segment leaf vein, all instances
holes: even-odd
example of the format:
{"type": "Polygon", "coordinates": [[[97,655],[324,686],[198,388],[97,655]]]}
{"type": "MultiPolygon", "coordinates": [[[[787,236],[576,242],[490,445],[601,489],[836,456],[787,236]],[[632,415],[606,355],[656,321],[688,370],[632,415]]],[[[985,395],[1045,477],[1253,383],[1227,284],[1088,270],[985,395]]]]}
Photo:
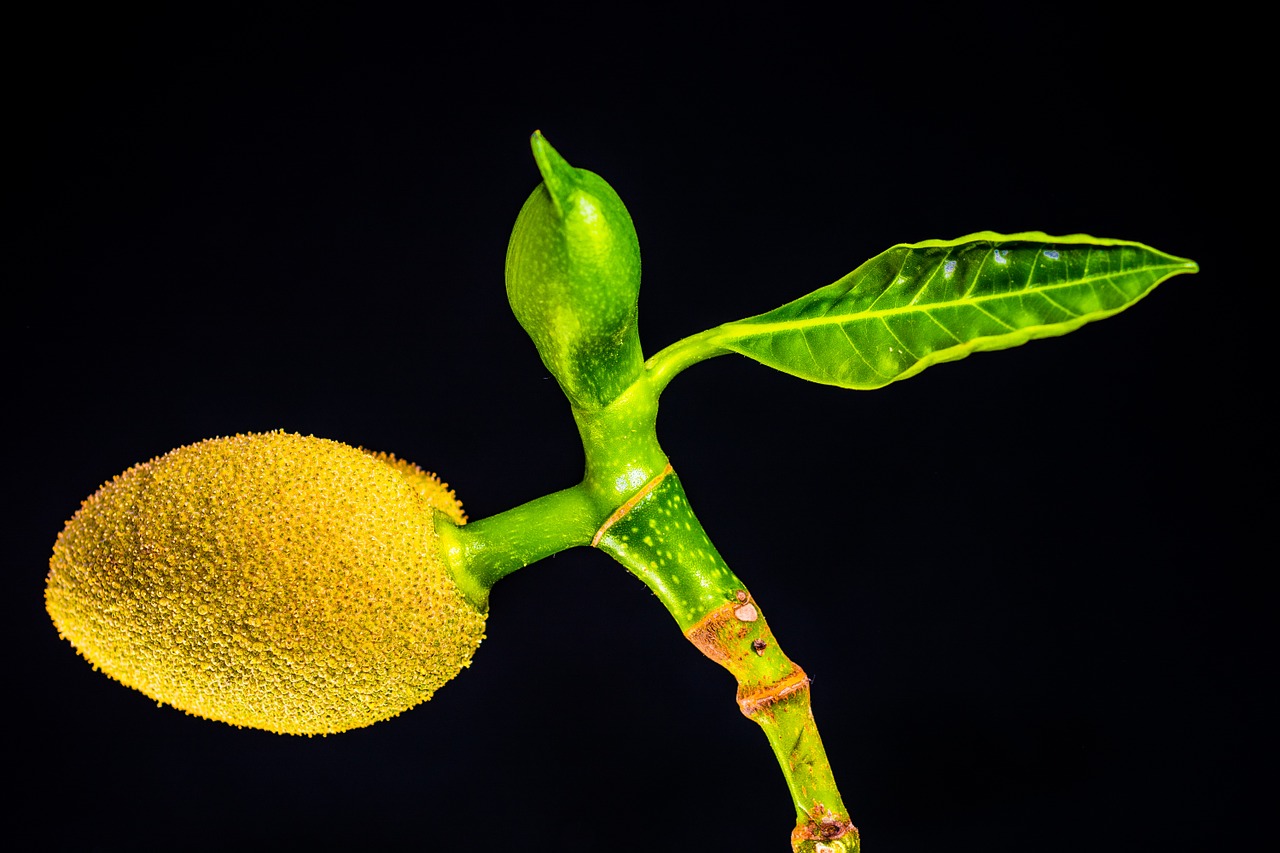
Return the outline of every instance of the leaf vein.
{"type": "Polygon", "coordinates": [[[875,307],[883,298],[890,293],[893,286],[900,278],[908,260],[913,252],[909,250],[903,253],[902,258],[897,270],[892,277],[889,283],[870,305],[868,310],[876,310],[875,307]]]}
{"type": "Polygon", "coordinates": [[[907,353],[914,359],[918,361],[919,357],[910,349],[894,331],[882,316],[879,321],[899,345],[903,351],[907,353]]]}
{"type": "Polygon", "coordinates": [[[983,257],[977,269],[972,276],[969,284],[962,295],[962,298],[968,298],[980,280],[982,271],[985,267],[987,261],[997,249],[995,244],[991,244],[991,247],[987,251],[983,253],[983,257]]]}
{"type": "Polygon", "coordinates": [[[810,357],[813,362],[815,368],[815,372],[821,372],[824,366],[822,361],[819,359],[810,342],[807,328],[801,330],[801,337],[805,344],[810,357]]]}
{"type": "Polygon", "coordinates": [[[1114,276],[1106,276],[1101,279],[1101,282],[1105,284],[1118,293],[1122,299],[1127,300],[1131,298],[1125,292],[1125,291],[1115,284],[1114,276]]]}
{"type": "MultiPolygon", "coordinates": [[[[977,310],[1011,331],[1018,331],[1018,327],[1011,325],[985,309],[979,304],[975,304],[973,307],[977,310]]],[[[984,336],[977,336],[975,340],[979,337],[986,337],[984,336]]]]}
{"type": "Polygon", "coordinates": [[[921,313],[930,320],[952,338],[959,344],[964,344],[965,340],[961,338],[951,331],[949,328],[936,318],[933,315],[930,311],[925,310],[921,313]]]}
{"type": "Polygon", "coordinates": [[[932,272],[925,281],[916,288],[915,293],[912,298],[908,303],[908,306],[914,306],[922,295],[926,292],[929,286],[934,280],[940,270],[944,268],[946,260],[950,257],[950,251],[948,251],[941,261],[935,264],[932,272]]]}
{"type": "Polygon", "coordinates": [[[1071,309],[1054,299],[1046,293],[1038,293],[1036,294],[1055,307],[1072,317],[1078,317],[1082,315],[1080,313],[1071,309]]]}
{"type": "Polygon", "coordinates": [[[844,324],[838,324],[838,326],[848,341],[854,352],[869,370],[876,375],[880,376],[887,381],[892,381],[892,377],[879,371],[865,356],[849,334],[844,324]]]}

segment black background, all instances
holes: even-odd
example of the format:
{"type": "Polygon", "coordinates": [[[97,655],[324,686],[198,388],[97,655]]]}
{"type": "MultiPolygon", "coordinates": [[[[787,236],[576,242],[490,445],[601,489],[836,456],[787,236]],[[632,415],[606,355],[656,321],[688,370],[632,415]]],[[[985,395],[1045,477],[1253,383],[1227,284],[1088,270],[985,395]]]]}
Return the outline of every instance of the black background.
{"type": "Polygon", "coordinates": [[[624,851],[784,851],[794,814],[766,740],[735,708],[732,678],[696,653],[645,588],[602,554],[578,548],[516,573],[494,589],[487,638],[470,668],[427,704],[364,730],[311,740],[236,729],[165,708],[93,671],[50,627],[41,596],[49,550],[62,523],[99,484],[135,463],[205,437],[279,428],[394,452],[443,474],[476,519],[576,482],[583,463],[568,408],[506,305],[501,268],[510,225],[538,178],[526,141],[536,127],[574,164],[603,174],[630,206],[645,257],[640,326],[647,353],[716,324],[761,312],[834,280],[892,244],[985,230],[1081,233],[1137,240],[1201,263],[1201,274],[1171,279],[1131,311],[1067,336],[939,367],[873,394],[810,385],[735,356],[693,367],[664,396],[658,431],[710,535],[761,603],[783,647],[813,676],[815,713],[844,796],[871,852],[1243,849],[1261,795],[1242,781],[1261,757],[1256,731],[1266,599],[1245,544],[1263,514],[1240,484],[1266,475],[1249,443],[1262,427],[1241,408],[1243,345],[1214,312],[1250,282],[1232,270],[1223,187],[1247,173],[1247,156],[1225,150],[1214,35],[1200,19],[1117,15],[1115,7],[904,6],[817,16],[799,8],[637,15],[618,8],[471,7],[466,14],[182,5],[182,12],[52,10],[10,26],[6,219],[4,343],[10,388],[5,611],[11,826],[31,825],[49,851],[357,849],[624,851]]]}

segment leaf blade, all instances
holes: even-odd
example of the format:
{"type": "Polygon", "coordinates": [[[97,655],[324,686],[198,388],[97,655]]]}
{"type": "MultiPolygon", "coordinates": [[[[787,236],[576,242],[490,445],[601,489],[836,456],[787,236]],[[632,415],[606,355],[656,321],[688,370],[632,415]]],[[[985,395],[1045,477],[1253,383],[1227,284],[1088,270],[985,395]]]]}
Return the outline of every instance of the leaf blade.
{"type": "Polygon", "coordinates": [[[891,247],[836,282],[763,314],[717,327],[714,344],[787,373],[819,383],[867,391],[913,376],[931,365],[956,360],[975,352],[1009,348],[1037,338],[1057,336],[1129,308],[1170,276],[1198,271],[1195,263],[1132,241],[1098,238],[1081,234],[1054,237],[1037,231],[1009,234],[981,232],[952,240],[931,240],[891,247]]]}

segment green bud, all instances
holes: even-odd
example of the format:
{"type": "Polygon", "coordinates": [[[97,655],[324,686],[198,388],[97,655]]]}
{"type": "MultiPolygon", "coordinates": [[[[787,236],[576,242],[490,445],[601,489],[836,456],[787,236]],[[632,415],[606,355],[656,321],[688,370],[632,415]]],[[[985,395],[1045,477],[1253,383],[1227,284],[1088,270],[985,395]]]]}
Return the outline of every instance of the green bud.
{"type": "Polygon", "coordinates": [[[642,373],[643,357],[637,329],[640,264],[639,244],[631,217],[617,193],[597,174],[570,166],[537,131],[530,139],[535,160],[544,179],[524,204],[514,226],[506,257],[506,289],[513,312],[536,346],[544,362],[575,407],[599,408],[615,400],[642,373]]]}

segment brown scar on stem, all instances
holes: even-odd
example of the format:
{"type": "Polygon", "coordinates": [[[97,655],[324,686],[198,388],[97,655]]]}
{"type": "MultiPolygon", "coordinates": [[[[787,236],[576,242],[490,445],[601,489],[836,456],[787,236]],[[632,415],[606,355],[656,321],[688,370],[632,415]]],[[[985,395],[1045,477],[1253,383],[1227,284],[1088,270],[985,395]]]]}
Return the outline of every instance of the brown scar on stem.
{"type": "Polygon", "coordinates": [[[819,842],[836,840],[851,834],[855,843],[859,835],[856,826],[848,819],[838,816],[821,803],[816,803],[807,812],[808,821],[797,826],[792,833],[792,844],[795,849],[800,842],[809,841],[819,842]]]}
{"type": "MultiPolygon", "coordinates": [[[[686,636],[702,653],[728,670],[738,682],[737,701],[743,714],[768,730],[785,720],[795,723],[798,714],[804,718],[790,754],[781,760],[795,772],[799,763],[808,762],[812,750],[822,751],[810,710],[810,680],[801,668],[783,654],[762,614],[754,621],[743,621],[736,611],[753,602],[745,590],[737,590],[730,599],[705,615],[686,631],[686,636]],[[801,743],[810,739],[812,743],[807,748],[801,743]]],[[[858,830],[845,814],[834,811],[821,799],[811,798],[808,784],[802,783],[792,791],[801,816],[792,835],[793,850],[811,850],[815,853],[855,853],[861,848],[858,830]]],[[[832,793],[831,804],[842,809],[838,793],[832,793]]]]}
{"type": "Polygon", "coordinates": [[[783,678],[770,684],[761,686],[751,691],[744,691],[741,687],[736,698],[743,714],[752,719],[774,703],[808,690],[811,682],[809,678],[799,666],[793,664],[793,671],[783,678]]]}
{"type": "Polygon", "coordinates": [[[711,611],[686,632],[686,637],[707,657],[733,671],[728,665],[732,655],[721,638],[731,620],[737,621],[733,614],[735,608],[741,606],[731,602],[711,611]]]}
{"type": "Polygon", "coordinates": [[[737,701],[743,714],[751,718],[768,711],[773,704],[808,690],[810,680],[801,667],[783,657],[788,670],[764,683],[743,679],[743,667],[739,665],[750,651],[761,657],[773,640],[772,633],[762,618],[757,624],[758,613],[753,605],[741,603],[749,598],[743,590],[736,594],[736,599],[712,611],[686,632],[686,636],[704,655],[728,669],[739,681],[737,701]],[[741,648],[730,642],[746,640],[754,630],[761,634],[741,648]],[[741,609],[751,607],[751,619],[743,619],[741,609]]]}
{"type": "Polygon", "coordinates": [[[643,486],[630,498],[620,506],[608,517],[595,534],[591,542],[591,547],[596,547],[609,528],[629,513],[632,508],[652,492],[661,482],[666,477],[673,472],[673,467],[669,462],[661,472],[643,486]]]}

